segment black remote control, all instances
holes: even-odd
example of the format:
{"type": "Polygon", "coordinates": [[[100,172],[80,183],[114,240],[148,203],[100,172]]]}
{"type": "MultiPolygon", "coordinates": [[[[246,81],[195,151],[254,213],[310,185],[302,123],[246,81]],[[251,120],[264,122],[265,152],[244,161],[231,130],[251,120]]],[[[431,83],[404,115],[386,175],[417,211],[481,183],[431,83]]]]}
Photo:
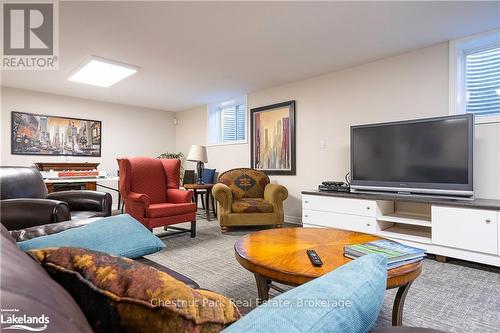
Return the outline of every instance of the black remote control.
{"type": "Polygon", "coordinates": [[[316,251],[312,250],[307,250],[307,254],[313,266],[317,267],[321,267],[323,264],[323,263],[316,251]]]}

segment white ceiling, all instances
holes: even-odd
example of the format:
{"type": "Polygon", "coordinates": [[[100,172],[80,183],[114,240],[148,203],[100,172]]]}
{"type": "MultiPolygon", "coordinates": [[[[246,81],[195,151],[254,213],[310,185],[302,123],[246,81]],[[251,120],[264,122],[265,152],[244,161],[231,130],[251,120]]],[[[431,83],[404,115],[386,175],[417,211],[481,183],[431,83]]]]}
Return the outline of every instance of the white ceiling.
{"type": "Polygon", "coordinates": [[[500,2],[255,2],[66,2],[60,2],[60,65],[58,71],[2,71],[2,85],[77,97],[176,111],[202,104],[220,101],[258,90],[352,66],[464,36],[500,27],[500,2]],[[91,54],[138,66],[140,72],[108,88],[100,88],[67,81],[68,74],[91,54]]]}

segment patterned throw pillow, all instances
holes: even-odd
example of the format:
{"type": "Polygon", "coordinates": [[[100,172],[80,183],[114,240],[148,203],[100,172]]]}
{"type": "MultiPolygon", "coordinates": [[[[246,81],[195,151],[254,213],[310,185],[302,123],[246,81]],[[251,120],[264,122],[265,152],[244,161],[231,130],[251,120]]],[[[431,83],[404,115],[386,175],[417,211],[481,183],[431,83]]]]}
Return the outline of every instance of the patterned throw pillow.
{"type": "Polygon", "coordinates": [[[27,252],[42,265],[56,281],[60,283],[74,298],[85,314],[94,332],[141,332],[145,333],[180,332],[218,332],[241,316],[239,311],[230,300],[214,292],[194,289],[164,273],[153,268],[125,258],[79,248],[62,247],[31,250],[27,252]]]}
{"type": "Polygon", "coordinates": [[[263,198],[266,185],[270,183],[269,177],[264,173],[260,171],[248,168],[240,168],[227,171],[219,175],[219,182],[223,183],[231,189],[233,197],[233,200],[244,198],[263,198]]]}

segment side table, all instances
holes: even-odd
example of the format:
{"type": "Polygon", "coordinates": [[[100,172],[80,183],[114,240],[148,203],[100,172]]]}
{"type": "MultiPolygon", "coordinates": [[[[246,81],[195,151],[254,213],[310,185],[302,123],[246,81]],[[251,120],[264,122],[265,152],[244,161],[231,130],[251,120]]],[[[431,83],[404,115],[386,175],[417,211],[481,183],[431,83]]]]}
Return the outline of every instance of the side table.
{"type": "Polygon", "coordinates": [[[212,189],[214,185],[215,184],[184,184],[183,187],[188,190],[192,190],[194,192],[194,196],[197,210],[198,208],[198,191],[202,190],[206,191],[205,202],[205,209],[208,222],[209,220],[210,222],[210,202],[212,203],[212,207],[214,212],[214,217],[216,217],[216,212],[215,207],[214,198],[212,194],[212,189]]]}

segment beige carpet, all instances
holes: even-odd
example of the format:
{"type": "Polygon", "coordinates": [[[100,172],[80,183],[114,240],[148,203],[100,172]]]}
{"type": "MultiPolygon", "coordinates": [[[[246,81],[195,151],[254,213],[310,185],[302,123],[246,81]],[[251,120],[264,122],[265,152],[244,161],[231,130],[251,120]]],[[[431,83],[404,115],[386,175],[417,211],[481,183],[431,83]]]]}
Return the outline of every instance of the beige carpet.
{"type": "MultiPolygon", "coordinates": [[[[424,262],[423,273],[412,286],[406,300],[403,322],[405,326],[417,326],[434,328],[452,332],[500,332],[500,270],[492,267],[470,264],[460,261],[443,264],[427,258],[424,262]]],[[[166,249],[158,253],[148,256],[148,258],[188,276],[198,282],[201,287],[215,291],[233,299],[243,308],[251,308],[255,306],[257,294],[253,275],[238,264],[234,256],[233,245],[238,238],[247,233],[258,229],[244,229],[221,234],[217,222],[198,219],[198,236],[193,239],[186,234],[178,237],[165,239],[166,249]]],[[[376,326],[390,326],[392,305],[396,290],[388,290],[385,301],[376,326]]]]}

